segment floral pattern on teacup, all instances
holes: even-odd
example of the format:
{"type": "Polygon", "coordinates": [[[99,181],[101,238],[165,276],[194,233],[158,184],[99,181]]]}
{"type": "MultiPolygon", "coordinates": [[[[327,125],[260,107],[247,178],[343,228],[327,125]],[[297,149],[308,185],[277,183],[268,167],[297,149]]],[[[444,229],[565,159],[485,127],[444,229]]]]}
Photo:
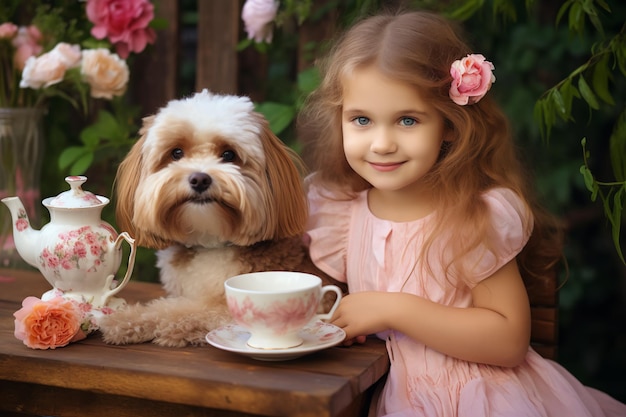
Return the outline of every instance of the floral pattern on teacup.
{"type": "Polygon", "coordinates": [[[319,304],[319,298],[314,294],[310,294],[307,298],[297,297],[290,298],[283,301],[274,301],[264,308],[257,307],[249,297],[245,297],[240,304],[235,297],[228,297],[227,302],[233,319],[242,326],[252,326],[256,323],[261,323],[270,328],[278,335],[287,333],[298,327],[304,326],[316,311],[319,304]]]}
{"type": "Polygon", "coordinates": [[[53,246],[44,247],[40,254],[39,261],[40,265],[45,269],[50,269],[58,276],[62,270],[82,269],[88,272],[96,272],[98,268],[105,260],[105,256],[108,251],[108,239],[106,234],[96,232],[89,226],[84,226],[77,229],[59,233],[57,243],[53,246]]]}

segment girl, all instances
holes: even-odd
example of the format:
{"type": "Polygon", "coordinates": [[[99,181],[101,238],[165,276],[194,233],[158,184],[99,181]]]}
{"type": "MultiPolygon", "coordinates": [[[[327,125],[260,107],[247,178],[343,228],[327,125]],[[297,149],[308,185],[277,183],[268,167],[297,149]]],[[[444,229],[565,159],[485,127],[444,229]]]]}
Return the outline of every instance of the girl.
{"type": "Polygon", "coordinates": [[[309,99],[299,119],[305,155],[314,173],[308,178],[310,207],[309,236],[311,257],[318,267],[333,277],[348,284],[350,294],[343,299],[331,322],[344,329],[350,342],[374,333],[385,339],[392,367],[374,410],[377,416],[626,416],[626,406],[602,392],[585,387],[559,365],[544,359],[529,347],[530,309],[525,286],[550,274],[561,255],[561,234],[553,219],[533,201],[528,181],[517,159],[505,116],[486,94],[494,80],[492,64],[481,55],[472,53],[450,22],[427,12],[373,16],[355,25],[336,44],[322,67],[322,83],[309,99]]]}

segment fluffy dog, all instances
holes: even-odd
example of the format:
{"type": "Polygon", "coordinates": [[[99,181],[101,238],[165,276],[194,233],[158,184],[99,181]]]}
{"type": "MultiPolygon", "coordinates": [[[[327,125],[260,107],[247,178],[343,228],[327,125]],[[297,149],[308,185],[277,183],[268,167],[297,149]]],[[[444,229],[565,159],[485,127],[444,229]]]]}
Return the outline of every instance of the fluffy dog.
{"type": "Polygon", "coordinates": [[[216,95],[205,90],[185,99],[171,101],[154,115],[144,119],[140,137],[118,169],[115,186],[117,195],[116,214],[119,229],[130,233],[140,246],[158,249],[157,255],[160,279],[168,296],[145,304],[128,305],[101,319],[99,325],[105,342],[117,344],[136,343],[149,341],[166,346],[180,346],[204,343],[205,333],[231,320],[225,302],[223,283],[226,279],[237,274],[267,270],[289,270],[309,272],[321,275],[310,262],[302,240],[307,214],[307,204],[298,157],[272,133],[266,120],[253,110],[253,104],[248,98],[228,95],[216,95]]]}

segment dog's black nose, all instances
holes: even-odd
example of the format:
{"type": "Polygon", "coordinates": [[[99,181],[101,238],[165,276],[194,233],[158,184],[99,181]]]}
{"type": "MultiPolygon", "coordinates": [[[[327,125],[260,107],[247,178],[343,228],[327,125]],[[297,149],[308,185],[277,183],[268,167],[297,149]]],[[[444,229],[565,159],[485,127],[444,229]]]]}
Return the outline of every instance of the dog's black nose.
{"type": "Polygon", "coordinates": [[[196,172],[189,175],[188,181],[192,189],[197,193],[201,193],[208,189],[212,182],[212,178],[208,174],[200,172],[196,172]]]}

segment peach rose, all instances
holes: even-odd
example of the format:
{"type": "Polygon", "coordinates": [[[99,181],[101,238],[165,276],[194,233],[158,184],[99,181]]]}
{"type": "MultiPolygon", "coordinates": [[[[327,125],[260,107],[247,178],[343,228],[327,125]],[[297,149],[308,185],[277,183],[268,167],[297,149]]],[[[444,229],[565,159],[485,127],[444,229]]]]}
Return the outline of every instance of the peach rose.
{"type": "Polygon", "coordinates": [[[79,66],[81,62],[82,55],[81,50],[79,45],[72,45],[67,43],[61,42],[56,45],[49,53],[56,55],[63,65],[68,69],[74,68],[79,66]]]}
{"type": "Polygon", "coordinates": [[[94,98],[100,98],[111,99],[115,96],[121,96],[125,92],[129,77],[129,70],[125,61],[121,59],[117,54],[112,54],[108,49],[98,48],[100,49],[84,50],[81,71],[83,78],[91,87],[91,96],[94,98]]]}
{"type": "Polygon", "coordinates": [[[454,61],[450,70],[452,81],[449,93],[450,98],[457,104],[462,105],[478,103],[491,87],[492,83],[496,80],[492,72],[495,68],[491,62],[485,60],[484,56],[480,54],[470,54],[460,60],[454,61]]]}
{"type": "Polygon", "coordinates": [[[76,307],[74,303],[61,297],[56,297],[48,301],[43,301],[35,297],[28,297],[22,301],[22,308],[14,313],[15,321],[15,329],[14,334],[17,339],[22,340],[27,347],[34,349],[52,349],[65,346],[72,342],[83,340],[86,336],[81,330],[81,313],[76,307]]]}
{"type": "Polygon", "coordinates": [[[242,9],[242,19],[245,25],[245,29],[248,35],[248,39],[253,39],[259,43],[264,41],[270,43],[273,36],[273,22],[276,16],[279,6],[279,2],[274,0],[247,0],[242,9]]]}
{"type": "Polygon", "coordinates": [[[46,53],[38,57],[31,56],[26,61],[22,74],[22,78],[19,85],[22,88],[31,88],[33,89],[46,88],[52,85],[59,83],[63,80],[67,68],[58,54],[46,53]]]}

